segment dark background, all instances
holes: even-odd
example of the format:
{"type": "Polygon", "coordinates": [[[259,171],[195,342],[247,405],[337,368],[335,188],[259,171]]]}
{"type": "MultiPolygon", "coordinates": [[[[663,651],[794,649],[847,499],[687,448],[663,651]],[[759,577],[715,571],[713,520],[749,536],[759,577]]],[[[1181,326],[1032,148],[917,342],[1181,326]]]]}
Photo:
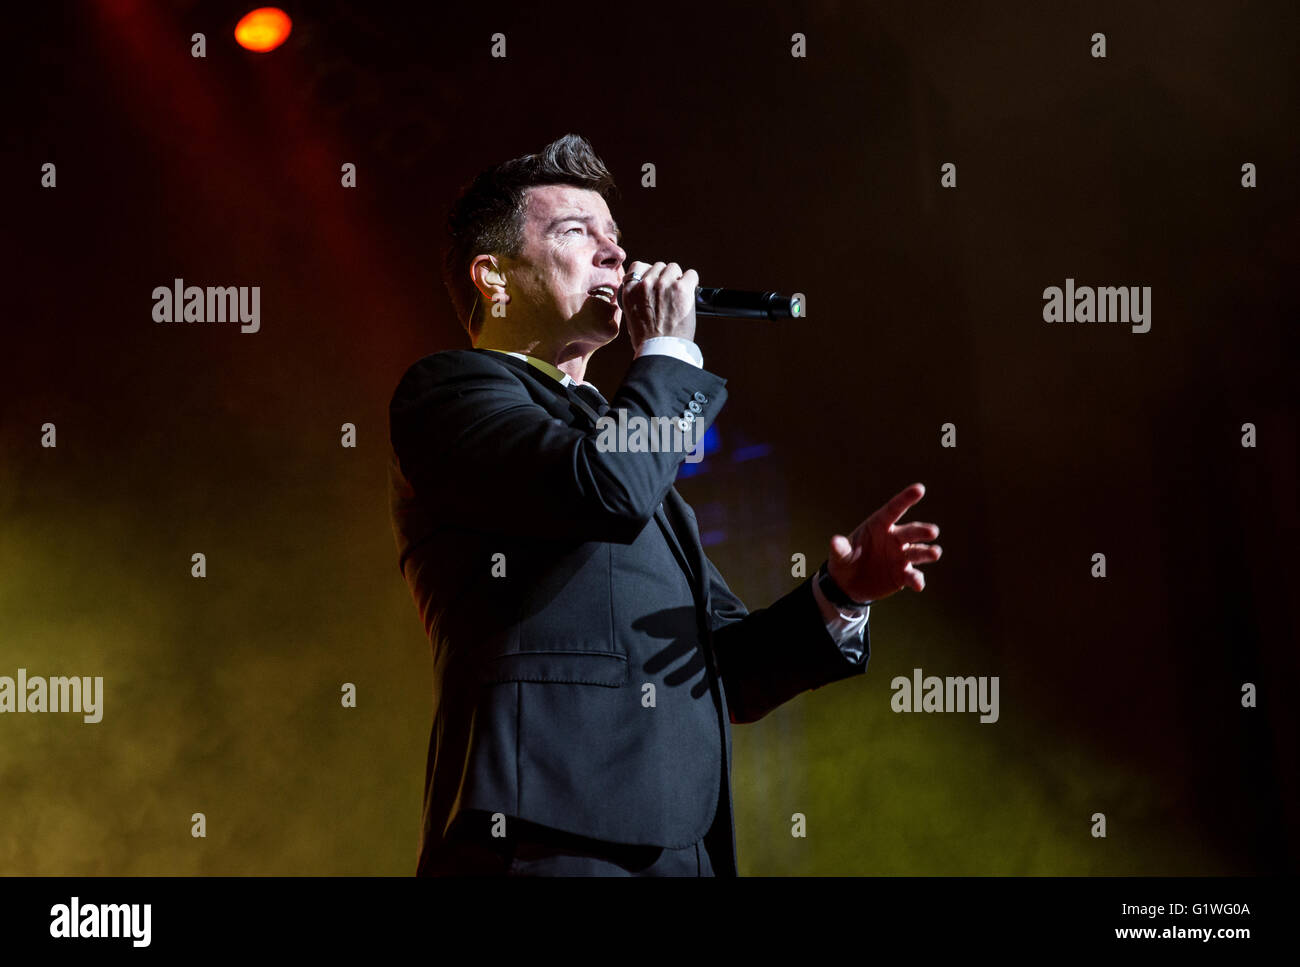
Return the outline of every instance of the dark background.
{"type": "MultiPolygon", "coordinates": [[[[246,53],[230,37],[246,7],[223,1],[47,5],[8,36],[3,165],[6,319],[0,378],[0,675],[104,675],[104,721],[69,715],[0,715],[0,873],[413,873],[430,705],[428,645],[397,567],[386,502],[387,400],[406,366],[429,352],[466,346],[438,274],[447,204],[475,172],[573,131],[589,138],[622,189],[613,206],[630,258],[695,267],[704,284],[804,292],[806,323],[700,322],[705,367],[729,380],[714,453],[678,487],[698,512],[711,558],[752,610],[792,587],[791,555],[817,567],[830,541],[916,479],[929,490],[908,518],[940,523],[944,552],[921,595],[905,590],[872,607],[872,669],[735,730],[738,839],[742,873],[1238,874],[1297,870],[1296,499],[1297,9],[1290,3],[873,4],[482,7],[286,4],[295,31],[274,53],[246,53]],[[919,666],[928,675],[999,675],[1001,718],[892,713],[890,680],[919,666]],[[152,322],[152,289],[179,277],[194,285],[261,285],[262,328],[152,322]],[[1082,284],[1152,286],[1152,330],[1042,322],[1044,287],[1082,284]],[[1242,682],[1258,685],[1258,708],[1240,707],[1242,682]],[[341,683],[357,684],[358,708],[340,707],[341,683]],[[957,164],[958,188],[939,188],[943,163],[957,164]],[[207,554],[208,578],[189,576],[193,552],[207,554]],[[43,163],[57,164],[57,189],[39,187],[43,163]],[[1257,165],[1259,187],[1240,187],[1242,163],[1257,165]],[[494,32],[507,34],[507,58],[488,56],[494,32]],[[790,837],[792,813],[807,815],[808,838],[790,837]],[[1089,56],[1093,32],[1107,34],[1107,58],[1089,56]],[[39,446],[44,422],[57,424],[57,449],[39,446]],[[357,188],[340,188],[342,163],[357,165],[357,188]],[[207,814],[207,838],[190,837],[192,813],[207,814]],[[357,425],[358,447],[339,446],[342,423],[357,425]],[[207,58],[189,56],[193,32],[206,33],[207,58]],[[808,57],[790,57],[792,33],[806,34],[808,57]],[[1107,814],[1107,838],[1089,835],[1094,812],[1107,814]],[[940,447],[942,424],[956,424],[957,448],[940,447]],[[643,163],[657,166],[657,188],[640,187],[643,163]],[[1240,446],[1245,422],[1257,426],[1257,448],[1240,446]],[[1089,576],[1099,551],[1109,576],[1089,576]]],[[[612,396],[632,355],[625,336],[594,358],[591,380],[612,396]]]]}

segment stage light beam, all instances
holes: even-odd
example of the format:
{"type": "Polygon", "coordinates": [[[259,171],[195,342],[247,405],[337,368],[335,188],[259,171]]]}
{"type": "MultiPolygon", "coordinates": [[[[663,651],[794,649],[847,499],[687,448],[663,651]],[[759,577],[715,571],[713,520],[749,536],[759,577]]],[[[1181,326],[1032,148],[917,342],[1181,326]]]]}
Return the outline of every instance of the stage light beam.
{"type": "Polygon", "coordinates": [[[273,7],[262,7],[254,10],[245,15],[236,25],[234,34],[237,42],[246,49],[258,52],[268,52],[280,46],[288,37],[292,28],[292,23],[289,17],[283,10],[273,7]]]}

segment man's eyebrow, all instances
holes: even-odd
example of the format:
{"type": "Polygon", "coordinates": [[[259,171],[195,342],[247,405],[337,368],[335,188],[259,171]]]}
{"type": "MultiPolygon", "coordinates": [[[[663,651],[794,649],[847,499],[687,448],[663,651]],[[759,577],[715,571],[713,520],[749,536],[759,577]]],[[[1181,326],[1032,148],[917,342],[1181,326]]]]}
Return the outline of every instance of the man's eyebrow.
{"type": "MultiPolygon", "coordinates": [[[[556,217],[546,226],[548,232],[554,228],[563,221],[574,220],[590,223],[594,220],[594,216],[584,213],[568,213],[556,217]]],[[[616,240],[621,240],[622,234],[616,223],[611,220],[609,227],[611,228],[616,240]]]]}

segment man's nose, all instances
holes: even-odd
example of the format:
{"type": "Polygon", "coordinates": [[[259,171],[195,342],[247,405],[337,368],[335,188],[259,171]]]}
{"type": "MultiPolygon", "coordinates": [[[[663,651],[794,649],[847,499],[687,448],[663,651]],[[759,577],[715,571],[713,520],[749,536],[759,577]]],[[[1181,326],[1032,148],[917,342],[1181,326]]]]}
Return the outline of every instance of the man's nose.
{"type": "Polygon", "coordinates": [[[600,264],[604,266],[619,267],[626,259],[626,253],[612,236],[603,236],[604,242],[598,253],[600,257],[600,264]]]}
{"type": "Polygon", "coordinates": [[[626,261],[626,252],[616,243],[611,243],[609,247],[604,251],[601,261],[602,265],[615,268],[619,267],[626,261]]]}

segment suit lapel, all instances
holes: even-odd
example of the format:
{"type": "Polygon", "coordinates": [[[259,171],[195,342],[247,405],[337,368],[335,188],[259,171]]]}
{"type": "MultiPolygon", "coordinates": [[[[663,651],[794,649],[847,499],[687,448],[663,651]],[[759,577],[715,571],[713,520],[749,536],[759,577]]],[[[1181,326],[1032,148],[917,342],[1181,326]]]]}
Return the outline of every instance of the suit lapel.
{"type": "Polygon", "coordinates": [[[592,410],[555,378],[522,360],[503,352],[475,348],[471,351],[499,361],[532,381],[533,385],[544,388],[547,398],[564,412],[571,414],[581,414],[590,421],[592,410]]]}
{"type": "Polygon", "coordinates": [[[693,589],[696,597],[707,611],[708,605],[708,592],[703,580],[706,570],[702,542],[684,501],[674,487],[670,487],[656,516],[676,554],[682,559],[685,571],[691,579],[693,589]]]}
{"type": "MultiPolygon", "coordinates": [[[[706,573],[702,543],[683,499],[674,487],[670,487],[653,516],[661,529],[670,548],[690,581],[694,595],[707,610],[707,592],[702,577],[706,573]]],[[[516,357],[488,350],[476,349],[472,351],[488,355],[525,374],[553,393],[555,401],[567,407],[569,412],[580,415],[595,428],[594,411],[566,387],[548,375],[516,357]]]]}

